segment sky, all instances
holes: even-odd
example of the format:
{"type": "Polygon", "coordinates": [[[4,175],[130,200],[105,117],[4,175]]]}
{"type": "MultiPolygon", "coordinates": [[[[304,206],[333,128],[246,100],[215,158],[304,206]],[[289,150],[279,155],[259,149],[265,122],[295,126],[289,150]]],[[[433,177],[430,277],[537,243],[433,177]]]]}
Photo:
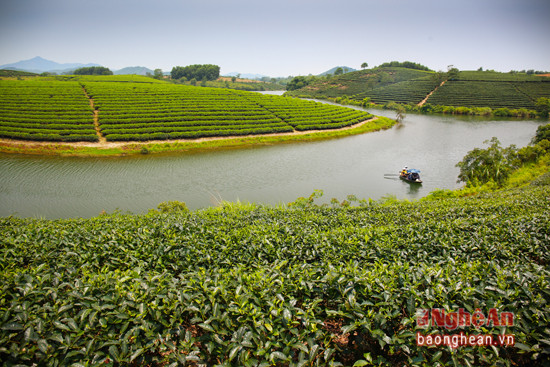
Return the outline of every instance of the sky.
{"type": "Polygon", "coordinates": [[[501,71],[532,69],[550,71],[550,0],[243,0],[0,0],[0,65],[28,59],[38,56],[61,63],[97,63],[115,70],[130,66],[141,66],[169,71],[174,67],[195,64],[215,64],[220,66],[221,74],[233,72],[262,74],[275,77],[318,74],[337,66],[346,66],[358,69],[366,61],[370,68],[389,61],[413,61],[444,72],[450,64],[461,70],[490,69],[501,71]]]}

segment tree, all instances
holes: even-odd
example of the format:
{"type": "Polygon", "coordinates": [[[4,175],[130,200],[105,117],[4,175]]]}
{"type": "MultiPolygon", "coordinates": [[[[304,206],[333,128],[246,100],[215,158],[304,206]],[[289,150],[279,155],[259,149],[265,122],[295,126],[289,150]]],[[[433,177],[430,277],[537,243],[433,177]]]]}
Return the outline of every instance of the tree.
{"type": "Polygon", "coordinates": [[[235,83],[237,79],[237,77],[236,76],[232,76],[231,79],[232,82],[235,83]]]}
{"type": "Polygon", "coordinates": [[[466,182],[468,186],[482,185],[489,182],[495,182],[498,186],[502,185],[514,168],[517,156],[517,150],[515,146],[511,145],[506,148],[502,148],[498,139],[494,137],[489,141],[485,141],[484,144],[492,144],[486,149],[476,148],[469,152],[456,166],[460,168],[460,171],[457,182],[466,182]]]}
{"type": "Polygon", "coordinates": [[[401,123],[406,116],[406,112],[405,107],[401,104],[396,104],[395,107],[396,115],[396,119],[397,123],[401,123]]]}
{"type": "Polygon", "coordinates": [[[368,67],[368,63],[366,62],[365,62],[361,64],[361,68],[364,69],[368,67]]]}
{"type": "Polygon", "coordinates": [[[550,98],[543,97],[539,97],[541,98],[538,98],[535,104],[535,106],[540,116],[544,118],[548,118],[549,117],[550,109],[550,98]]]}
{"type": "Polygon", "coordinates": [[[436,85],[440,85],[445,79],[445,73],[441,71],[437,71],[439,72],[434,72],[431,77],[434,84],[436,85]]]}
{"type": "Polygon", "coordinates": [[[287,91],[296,90],[304,87],[308,85],[309,85],[309,83],[308,79],[304,76],[299,76],[295,77],[287,84],[286,89],[287,91]]]}
{"type": "Polygon", "coordinates": [[[392,61],[390,62],[384,63],[378,66],[381,67],[400,67],[414,69],[418,70],[431,71],[428,67],[420,64],[408,61],[400,62],[396,61],[392,61]]]}
{"type": "Polygon", "coordinates": [[[338,67],[334,73],[335,77],[337,75],[342,75],[344,72],[342,68],[340,67],[338,67]]]}
{"type": "Polygon", "coordinates": [[[206,80],[215,80],[219,77],[220,67],[216,65],[208,64],[201,65],[197,64],[183,67],[179,66],[173,67],[171,74],[172,79],[179,79],[184,77],[188,80],[192,79],[203,80],[206,78],[206,80]]]}
{"type": "Polygon", "coordinates": [[[447,75],[447,79],[452,80],[458,79],[459,74],[459,70],[456,68],[452,67],[448,69],[447,75]]]}
{"type": "Polygon", "coordinates": [[[113,72],[109,69],[105,67],[97,66],[98,67],[94,66],[95,67],[85,67],[79,68],[74,71],[74,75],[113,75],[113,72]]]}
{"type": "Polygon", "coordinates": [[[546,140],[550,141],[550,124],[545,124],[547,125],[542,125],[538,127],[534,138],[533,139],[533,143],[536,144],[542,141],[542,140],[546,140]]]}
{"type": "Polygon", "coordinates": [[[155,69],[154,71],[153,78],[158,79],[163,79],[164,76],[163,73],[161,69],[155,69]]]}

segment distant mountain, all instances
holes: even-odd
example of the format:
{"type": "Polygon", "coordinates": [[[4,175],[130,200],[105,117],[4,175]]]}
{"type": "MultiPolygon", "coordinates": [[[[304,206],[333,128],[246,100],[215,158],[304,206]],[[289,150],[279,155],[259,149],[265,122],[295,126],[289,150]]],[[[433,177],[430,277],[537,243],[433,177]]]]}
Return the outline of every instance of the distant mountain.
{"type": "Polygon", "coordinates": [[[147,75],[147,73],[151,74],[151,76],[154,72],[154,71],[145,67],[137,66],[133,67],[126,67],[122,69],[112,72],[116,75],[147,75]]]}
{"type": "Polygon", "coordinates": [[[269,77],[267,75],[257,74],[245,73],[231,72],[223,75],[224,76],[233,77],[231,76],[236,76],[239,74],[240,74],[240,78],[247,79],[261,79],[265,77],[269,77]]]}
{"type": "Polygon", "coordinates": [[[63,73],[71,71],[83,67],[100,66],[102,65],[91,63],[87,64],[75,63],[66,63],[62,64],[49,60],[40,57],[36,57],[28,60],[24,60],[9,64],[1,65],[0,69],[12,70],[25,71],[36,73],[48,72],[63,73]]]}
{"type": "Polygon", "coordinates": [[[322,76],[330,74],[334,74],[335,72],[338,68],[342,68],[345,75],[345,73],[347,73],[355,71],[358,71],[355,69],[350,67],[344,66],[337,66],[323,73],[319,74],[319,76],[322,76]]]}

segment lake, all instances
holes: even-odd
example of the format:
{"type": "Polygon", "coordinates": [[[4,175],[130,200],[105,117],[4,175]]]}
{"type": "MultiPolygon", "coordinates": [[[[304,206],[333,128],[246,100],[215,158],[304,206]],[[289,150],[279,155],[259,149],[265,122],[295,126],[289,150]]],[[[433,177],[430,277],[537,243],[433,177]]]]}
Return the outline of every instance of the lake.
{"type": "MultiPolygon", "coordinates": [[[[334,197],[342,201],[351,193],[359,198],[377,199],[390,195],[400,198],[417,199],[438,188],[453,189],[462,186],[456,182],[459,170],[455,166],[467,152],[476,147],[483,147],[483,141],[496,135],[504,147],[513,144],[520,146],[528,145],[537,127],[546,122],[530,120],[501,120],[472,117],[408,114],[400,126],[388,130],[326,141],[293,143],[237,149],[224,149],[210,152],[102,158],[46,157],[0,154],[0,216],[41,217],[46,218],[93,217],[104,211],[110,213],[119,210],[123,212],[142,213],[164,201],[171,200],[184,201],[192,209],[216,205],[222,200],[229,201],[253,202],[276,205],[290,202],[301,196],[308,196],[315,190],[323,190],[325,203],[334,197]],[[421,186],[411,185],[394,177],[388,179],[384,174],[396,174],[404,165],[419,169],[424,182],[421,186]]],[[[374,114],[395,117],[395,111],[368,110],[374,114]]]]}

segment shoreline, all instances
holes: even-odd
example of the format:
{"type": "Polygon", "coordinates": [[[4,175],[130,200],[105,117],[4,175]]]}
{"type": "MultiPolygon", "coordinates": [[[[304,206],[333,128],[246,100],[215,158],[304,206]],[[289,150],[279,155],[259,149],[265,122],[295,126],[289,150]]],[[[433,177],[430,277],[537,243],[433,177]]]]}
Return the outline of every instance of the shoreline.
{"type": "Polygon", "coordinates": [[[296,131],[289,133],[283,133],[222,137],[208,137],[196,139],[162,140],[123,142],[46,142],[5,139],[0,139],[0,153],[31,155],[64,156],[97,157],[127,156],[128,155],[203,151],[228,148],[247,147],[262,145],[270,145],[280,143],[315,141],[342,137],[388,129],[395,125],[396,121],[386,117],[376,116],[370,119],[360,122],[354,125],[336,129],[305,131],[296,131]]]}

